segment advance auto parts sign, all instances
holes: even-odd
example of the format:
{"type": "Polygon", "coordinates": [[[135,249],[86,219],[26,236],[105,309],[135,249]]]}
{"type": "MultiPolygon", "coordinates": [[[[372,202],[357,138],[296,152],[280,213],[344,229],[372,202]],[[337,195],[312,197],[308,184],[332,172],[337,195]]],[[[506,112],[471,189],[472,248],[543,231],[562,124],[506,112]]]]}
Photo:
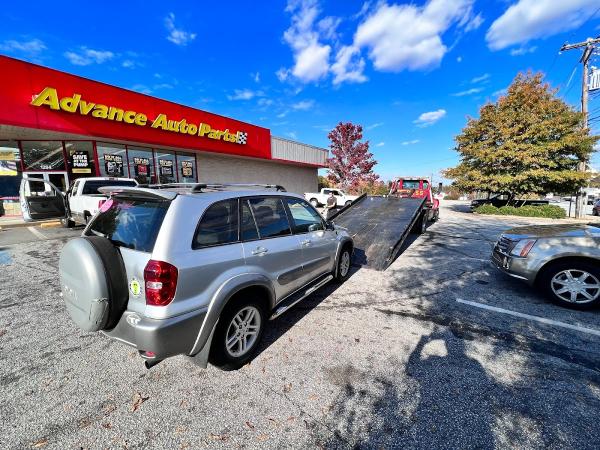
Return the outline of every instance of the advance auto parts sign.
{"type": "Polygon", "coordinates": [[[223,130],[215,129],[206,123],[188,123],[186,119],[176,120],[169,119],[166,114],[158,114],[154,119],[150,119],[143,113],[100,104],[84,100],[80,94],[74,94],[70,97],[59,97],[57,90],[51,87],[47,87],[34,97],[30,105],[38,107],[45,106],[53,110],[69,112],[104,120],[127,123],[136,126],[146,126],[171,132],[191,135],[243,145],[247,143],[247,133],[242,131],[223,130]]]}

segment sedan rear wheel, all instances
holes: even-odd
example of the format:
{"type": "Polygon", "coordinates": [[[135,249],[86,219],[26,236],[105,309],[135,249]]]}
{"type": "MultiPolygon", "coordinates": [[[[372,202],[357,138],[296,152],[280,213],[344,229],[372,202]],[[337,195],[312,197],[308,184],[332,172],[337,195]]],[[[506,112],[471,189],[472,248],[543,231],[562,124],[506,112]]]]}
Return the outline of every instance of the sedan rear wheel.
{"type": "Polygon", "coordinates": [[[575,261],[571,262],[558,263],[545,271],[542,275],[542,282],[548,296],[555,302],[561,305],[577,309],[585,309],[590,308],[600,303],[600,268],[590,263],[583,261],[582,262],[575,261]]]}

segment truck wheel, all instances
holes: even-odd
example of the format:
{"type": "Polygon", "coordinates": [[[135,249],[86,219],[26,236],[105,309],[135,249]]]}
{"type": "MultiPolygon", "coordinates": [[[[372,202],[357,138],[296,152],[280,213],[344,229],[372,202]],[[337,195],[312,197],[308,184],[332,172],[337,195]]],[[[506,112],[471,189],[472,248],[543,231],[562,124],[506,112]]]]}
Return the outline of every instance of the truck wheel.
{"type": "Polygon", "coordinates": [[[266,325],[267,318],[261,303],[255,299],[248,299],[244,301],[232,301],[226,306],[219,319],[212,342],[209,359],[210,363],[224,370],[236,370],[252,359],[259,345],[266,325]]]}
{"type": "Polygon", "coordinates": [[[431,222],[435,222],[438,221],[439,217],[439,209],[436,209],[431,219],[431,222]]]}
{"type": "Polygon", "coordinates": [[[600,304],[600,266],[585,261],[569,260],[568,261],[560,262],[553,264],[547,268],[540,274],[539,283],[548,298],[557,304],[566,307],[576,309],[590,309],[600,304]]]}
{"type": "Polygon", "coordinates": [[[345,202],[344,206],[348,206],[352,204],[352,202],[353,201],[349,200],[345,202]]]}
{"type": "Polygon", "coordinates": [[[312,206],[316,208],[319,206],[319,203],[317,199],[315,198],[311,198],[310,201],[309,201],[312,206]]]}
{"type": "Polygon", "coordinates": [[[350,274],[351,258],[351,250],[349,246],[345,246],[342,250],[340,255],[338,261],[335,274],[335,280],[341,283],[348,279],[350,274]]]}
{"type": "Polygon", "coordinates": [[[421,213],[420,217],[417,220],[411,231],[415,234],[422,234],[426,231],[427,225],[427,220],[426,213],[421,213]]]}

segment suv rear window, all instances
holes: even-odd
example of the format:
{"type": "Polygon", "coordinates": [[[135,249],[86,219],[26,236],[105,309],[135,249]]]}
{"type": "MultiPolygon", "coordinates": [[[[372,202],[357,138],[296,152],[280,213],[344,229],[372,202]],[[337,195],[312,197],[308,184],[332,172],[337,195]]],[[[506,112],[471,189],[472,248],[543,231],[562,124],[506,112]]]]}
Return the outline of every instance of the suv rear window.
{"type": "Polygon", "coordinates": [[[231,243],[239,241],[238,234],[238,199],[232,199],[218,202],[212,205],[205,211],[197,229],[193,244],[194,249],[211,246],[231,243]]]}
{"type": "Polygon", "coordinates": [[[91,224],[90,230],[93,234],[105,236],[116,245],[144,252],[152,252],[157,236],[170,203],[166,201],[158,201],[143,199],[129,199],[111,198],[101,206],[100,211],[91,224]]]}
{"type": "Polygon", "coordinates": [[[86,181],[82,191],[82,195],[86,195],[101,194],[97,188],[109,186],[114,186],[135,187],[136,183],[131,180],[95,180],[91,181],[86,181]]]}

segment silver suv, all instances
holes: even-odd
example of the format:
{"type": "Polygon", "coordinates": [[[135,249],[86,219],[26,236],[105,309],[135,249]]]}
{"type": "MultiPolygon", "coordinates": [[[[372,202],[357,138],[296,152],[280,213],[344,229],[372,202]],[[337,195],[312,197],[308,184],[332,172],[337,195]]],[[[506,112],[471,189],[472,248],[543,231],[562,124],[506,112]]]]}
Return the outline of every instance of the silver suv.
{"type": "Polygon", "coordinates": [[[207,362],[228,370],[240,367],[253,357],[269,319],[275,318],[331,280],[343,281],[348,277],[354,244],[346,231],[323,219],[318,212],[299,195],[277,191],[241,189],[232,185],[197,185],[192,188],[103,188],[114,192],[79,237],[69,241],[62,250],[59,265],[62,293],[70,316],[78,326],[87,331],[100,331],[109,337],[135,347],[149,368],[168,357],[181,354],[191,357],[196,364],[206,368],[207,362]]]}

